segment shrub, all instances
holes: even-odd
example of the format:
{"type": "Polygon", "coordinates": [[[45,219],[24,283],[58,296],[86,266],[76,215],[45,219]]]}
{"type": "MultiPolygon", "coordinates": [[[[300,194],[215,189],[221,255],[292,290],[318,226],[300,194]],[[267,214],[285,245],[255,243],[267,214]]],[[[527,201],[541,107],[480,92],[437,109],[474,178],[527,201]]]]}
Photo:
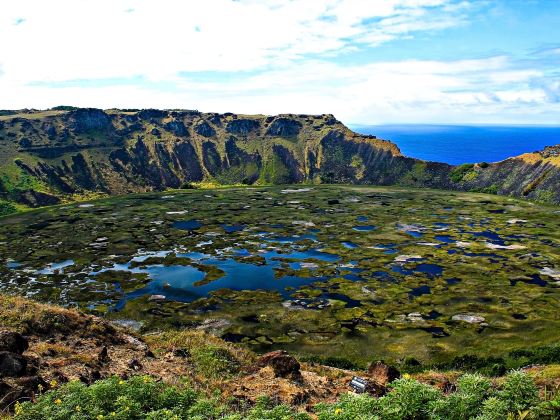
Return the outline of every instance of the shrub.
{"type": "Polygon", "coordinates": [[[511,372],[507,375],[506,380],[499,395],[502,400],[507,403],[509,410],[513,412],[519,412],[527,409],[538,402],[538,390],[532,379],[519,369],[511,372]]]}
{"type": "Polygon", "coordinates": [[[508,408],[508,404],[504,401],[496,397],[491,397],[483,402],[482,407],[482,414],[475,419],[478,420],[502,420],[508,418],[509,411],[508,408]]]}
{"type": "Polygon", "coordinates": [[[470,419],[477,415],[484,400],[491,395],[491,385],[490,381],[478,374],[466,374],[457,380],[457,392],[444,399],[439,400],[432,404],[432,410],[436,418],[441,419],[453,418],[454,419],[470,419]]]}
{"type": "Polygon", "coordinates": [[[480,168],[484,168],[483,169],[488,167],[490,165],[486,162],[480,162],[479,165],[480,168]]]}
{"type": "Polygon", "coordinates": [[[473,170],[474,166],[474,164],[463,164],[455,167],[451,170],[450,175],[451,180],[456,183],[463,181],[463,180],[467,174],[473,170]]]}
{"type": "Polygon", "coordinates": [[[363,420],[375,418],[374,415],[379,412],[379,400],[365,394],[359,395],[347,394],[340,397],[340,400],[334,404],[328,404],[324,403],[318,404],[315,408],[315,412],[317,415],[319,420],[329,420],[334,418],[344,420],[363,420]]]}
{"type": "Polygon", "coordinates": [[[6,201],[0,200],[0,216],[2,216],[10,214],[15,213],[17,210],[14,205],[6,201]]]}
{"type": "Polygon", "coordinates": [[[152,418],[186,418],[191,408],[197,400],[197,394],[191,389],[181,389],[158,382],[147,376],[137,376],[125,381],[116,377],[96,382],[88,387],[80,382],[71,382],[38,397],[35,403],[27,402],[17,405],[15,411],[15,419],[20,420],[53,419],[88,419],[115,418],[119,419],[152,418]],[[157,416],[168,411],[170,416],[157,416]]]}
{"type": "Polygon", "coordinates": [[[391,392],[379,399],[381,417],[385,419],[405,419],[428,418],[430,411],[430,405],[441,397],[441,393],[433,387],[411,379],[398,379],[391,384],[392,388],[391,392]]]}
{"type": "MultiPolygon", "coordinates": [[[[310,418],[306,413],[294,413],[291,408],[285,405],[275,405],[269,397],[262,397],[257,400],[256,406],[242,417],[240,415],[236,418],[243,418],[249,420],[306,420],[310,418]]],[[[237,417],[231,416],[230,419],[232,420],[237,417]]]]}

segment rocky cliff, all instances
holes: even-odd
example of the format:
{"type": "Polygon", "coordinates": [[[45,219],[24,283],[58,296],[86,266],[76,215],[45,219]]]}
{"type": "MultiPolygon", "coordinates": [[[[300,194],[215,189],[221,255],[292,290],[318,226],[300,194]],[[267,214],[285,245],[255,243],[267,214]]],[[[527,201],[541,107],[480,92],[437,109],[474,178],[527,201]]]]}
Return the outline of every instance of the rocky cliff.
{"type": "Polygon", "coordinates": [[[185,187],[200,182],[232,184],[349,183],[422,187],[467,190],[513,195],[549,202],[560,203],[560,158],[556,147],[509,159],[499,163],[453,166],[441,163],[421,161],[403,156],[396,145],[388,141],[354,133],[331,115],[299,115],[289,114],[274,116],[204,113],[186,110],[120,110],[75,109],[67,111],[0,111],[0,192],[4,205],[14,202],[33,207],[100,194],[118,194],[185,187]]]}

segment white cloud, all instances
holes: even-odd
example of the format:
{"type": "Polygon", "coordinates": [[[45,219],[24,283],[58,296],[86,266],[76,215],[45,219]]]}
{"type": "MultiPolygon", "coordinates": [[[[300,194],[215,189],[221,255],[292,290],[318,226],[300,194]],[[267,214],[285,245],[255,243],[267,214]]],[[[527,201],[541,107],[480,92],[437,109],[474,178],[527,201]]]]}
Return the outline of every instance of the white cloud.
{"type": "Polygon", "coordinates": [[[473,5],[468,2],[452,0],[209,0],[199,1],[159,0],[58,0],[49,2],[37,0],[5,0],[0,6],[0,108],[47,107],[62,104],[105,107],[131,107],[196,108],[207,111],[231,111],[251,113],[333,113],[347,122],[423,122],[509,118],[519,122],[520,104],[533,107],[525,114],[530,118],[550,118],[551,113],[558,110],[558,85],[539,82],[544,76],[538,68],[517,68],[505,54],[487,58],[448,61],[430,60],[402,60],[386,62],[371,62],[361,65],[344,64],[345,54],[395,39],[464,24],[473,5]],[[99,88],[79,80],[104,80],[99,88]]]}

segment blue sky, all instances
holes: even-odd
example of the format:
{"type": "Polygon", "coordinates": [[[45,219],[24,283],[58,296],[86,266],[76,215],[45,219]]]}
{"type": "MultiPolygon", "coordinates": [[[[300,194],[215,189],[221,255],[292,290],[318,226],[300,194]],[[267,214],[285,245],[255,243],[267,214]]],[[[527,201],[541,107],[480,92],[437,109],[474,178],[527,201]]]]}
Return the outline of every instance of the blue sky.
{"type": "Polygon", "coordinates": [[[473,123],[560,124],[560,1],[552,0],[212,0],[197,1],[161,0],[3,0],[0,4],[0,102],[0,108],[49,107],[61,104],[102,107],[151,107],[197,109],[205,111],[274,114],[281,113],[331,113],[349,124],[412,123],[473,123]]]}

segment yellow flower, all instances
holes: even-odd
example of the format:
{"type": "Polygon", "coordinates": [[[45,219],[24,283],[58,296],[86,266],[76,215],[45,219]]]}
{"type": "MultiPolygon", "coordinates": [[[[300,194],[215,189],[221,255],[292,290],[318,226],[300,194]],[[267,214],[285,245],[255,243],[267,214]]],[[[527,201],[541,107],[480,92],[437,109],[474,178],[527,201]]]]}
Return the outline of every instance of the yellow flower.
{"type": "Polygon", "coordinates": [[[115,412],[111,412],[111,416],[114,417],[116,416],[116,413],[115,412]]]}
{"type": "Polygon", "coordinates": [[[405,379],[410,379],[411,377],[411,375],[407,373],[406,373],[401,376],[405,379]]]}
{"type": "Polygon", "coordinates": [[[50,381],[50,387],[52,388],[56,387],[58,383],[57,381],[53,379],[53,380],[50,381]]]}
{"type": "Polygon", "coordinates": [[[20,402],[16,402],[15,407],[15,414],[18,415],[22,414],[23,410],[22,406],[21,406],[20,402]]]}
{"type": "Polygon", "coordinates": [[[63,402],[59,399],[56,399],[54,402],[55,404],[59,405],[63,402]]]}
{"type": "Polygon", "coordinates": [[[126,382],[124,380],[120,380],[119,383],[119,385],[122,385],[126,382]]]}
{"type": "Polygon", "coordinates": [[[75,410],[79,412],[81,411],[81,407],[79,405],[75,407],[75,410]]]}
{"type": "Polygon", "coordinates": [[[335,415],[340,415],[342,413],[342,409],[341,408],[337,408],[335,411],[335,415]]]}

